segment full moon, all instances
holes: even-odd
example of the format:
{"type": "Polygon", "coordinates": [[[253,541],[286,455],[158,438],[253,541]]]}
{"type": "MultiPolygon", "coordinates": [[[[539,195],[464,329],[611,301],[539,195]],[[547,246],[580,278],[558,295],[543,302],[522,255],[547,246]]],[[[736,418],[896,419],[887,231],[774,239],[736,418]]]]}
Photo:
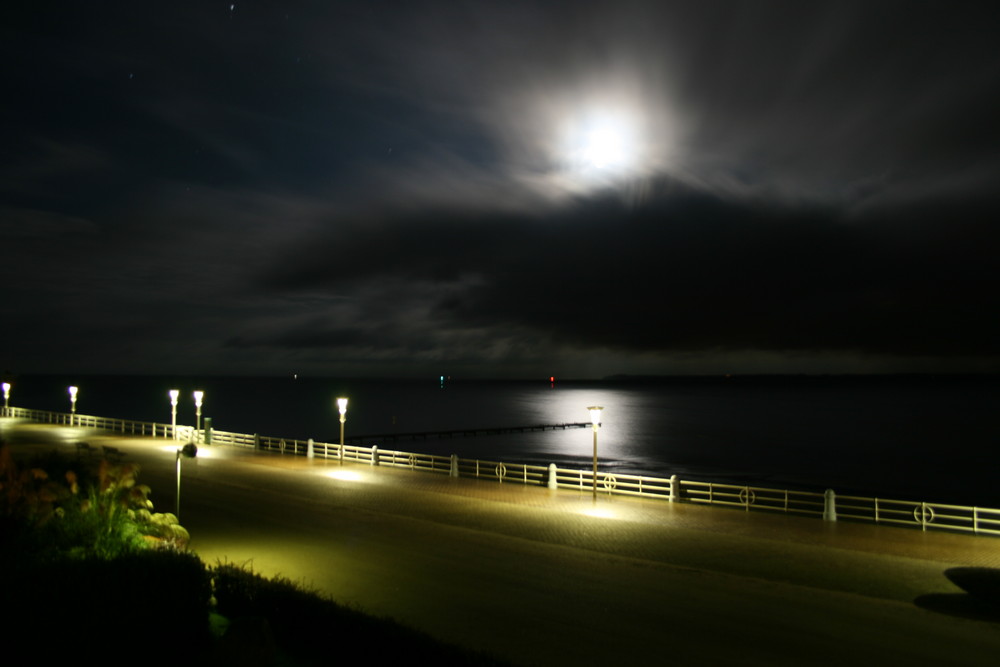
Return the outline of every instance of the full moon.
{"type": "Polygon", "coordinates": [[[561,133],[562,159],[566,175],[580,186],[588,187],[630,176],[639,166],[640,161],[637,123],[630,115],[621,111],[604,111],[578,115],[565,121],[561,133]]]}
{"type": "Polygon", "coordinates": [[[585,138],[582,151],[582,158],[594,168],[613,167],[622,163],[625,158],[622,133],[611,127],[594,129],[585,138]]]}

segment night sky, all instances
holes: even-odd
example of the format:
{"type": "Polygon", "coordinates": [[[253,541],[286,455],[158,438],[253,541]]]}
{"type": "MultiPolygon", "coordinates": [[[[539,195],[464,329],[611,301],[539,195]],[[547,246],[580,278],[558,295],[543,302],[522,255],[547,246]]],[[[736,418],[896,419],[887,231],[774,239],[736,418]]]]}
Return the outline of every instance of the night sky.
{"type": "Polygon", "coordinates": [[[862,0],[484,2],[276,1],[58,2],[5,8],[0,34],[3,86],[0,200],[0,371],[502,377],[598,377],[610,374],[1000,372],[1000,54],[995,3],[862,0]]]}

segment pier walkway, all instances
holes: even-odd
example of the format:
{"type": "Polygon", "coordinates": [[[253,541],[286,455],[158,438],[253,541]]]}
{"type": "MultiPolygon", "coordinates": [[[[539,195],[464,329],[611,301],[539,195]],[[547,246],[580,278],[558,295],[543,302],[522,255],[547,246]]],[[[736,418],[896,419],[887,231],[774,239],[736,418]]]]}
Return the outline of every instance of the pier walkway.
{"type": "Polygon", "coordinates": [[[345,444],[358,445],[374,442],[394,442],[402,440],[425,440],[430,438],[474,437],[484,435],[491,435],[573,429],[589,427],[592,423],[586,422],[579,422],[575,423],[541,424],[522,426],[460,429],[420,432],[390,433],[351,436],[345,438],[345,444]]]}
{"type": "MultiPolygon", "coordinates": [[[[852,661],[884,665],[994,665],[1000,652],[1000,611],[966,594],[949,579],[957,568],[979,567],[985,582],[1000,565],[1000,539],[724,509],[640,498],[600,497],[595,504],[588,493],[451,478],[446,476],[209,446],[183,468],[181,521],[193,534],[193,548],[208,562],[250,563],[261,574],[286,576],[375,614],[390,616],[448,641],[491,651],[520,665],[583,665],[653,661],[657,664],[839,665],[852,661]]],[[[112,437],[63,427],[23,425],[4,433],[19,451],[50,445],[74,452],[72,443],[84,437],[94,447],[110,445],[143,466],[142,481],[151,486],[159,510],[172,506],[175,444],[165,439],[112,437]]]]}

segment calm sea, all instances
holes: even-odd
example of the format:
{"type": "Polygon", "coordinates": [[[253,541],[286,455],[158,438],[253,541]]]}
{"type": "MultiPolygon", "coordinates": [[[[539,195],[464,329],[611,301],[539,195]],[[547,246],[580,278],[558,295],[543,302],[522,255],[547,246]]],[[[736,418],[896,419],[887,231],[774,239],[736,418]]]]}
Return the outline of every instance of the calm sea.
{"type": "MultiPolygon", "coordinates": [[[[414,380],[345,380],[321,378],[56,377],[26,376],[13,378],[12,406],[67,412],[70,406],[66,386],[79,385],[78,413],[170,423],[169,388],[182,390],[177,423],[194,425],[193,389],[205,390],[204,413],[218,430],[333,442],[340,439],[335,397],[349,397],[346,431],[349,435],[397,433],[589,421],[587,406],[603,405],[603,424],[598,438],[601,469],[634,473],[803,489],[833,488],[842,493],[1000,507],[1000,441],[996,419],[1000,398],[1000,383],[992,377],[788,378],[697,378],[658,380],[621,379],[589,382],[414,380]]],[[[385,448],[492,460],[587,467],[592,453],[592,433],[588,428],[514,434],[385,443],[385,448]]]]}

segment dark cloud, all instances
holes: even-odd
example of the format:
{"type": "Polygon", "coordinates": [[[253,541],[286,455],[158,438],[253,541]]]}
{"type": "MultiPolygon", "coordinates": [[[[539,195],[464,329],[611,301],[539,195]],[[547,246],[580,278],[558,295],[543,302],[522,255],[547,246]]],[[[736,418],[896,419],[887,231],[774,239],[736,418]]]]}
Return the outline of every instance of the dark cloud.
{"type": "Polygon", "coordinates": [[[1000,366],[997,282],[988,268],[1000,249],[994,223],[1000,174],[1000,59],[995,56],[996,17],[988,2],[603,2],[418,2],[83,4],[14,8],[0,28],[0,55],[5,61],[4,160],[0,168],[1,365],[28,370],[302,371],[416,374],[446,366],[477,374],[845,370],[997,370],[1000,366]],[[594,141],[611,135],[611,152],[597,156],[594,141]]]}
{"type": "Polygon", "coordinates": [[[386,225],[361,221],[325,242],[296,252],[297,260],[271,272],[267,287],[278,290],[327,289],[335,293],[369,281],[408,280],[439,286],[430,312],[444,326],[470,325],[499,330],[516,327],[579,346],[600,346],[633,351],[740,349],[799,351],[841,350],[862,353],[957,356],[994,353],[1000,329],[998,302],[989,266],[998,240],[991,210],[955,207],[884,219],[856,219],[834,210],[736,204],[703,194],[674,195],[637,211],[614,200],[584,200],[548,218],[431,214],[426,217],[401,217],[386,225]]]}

